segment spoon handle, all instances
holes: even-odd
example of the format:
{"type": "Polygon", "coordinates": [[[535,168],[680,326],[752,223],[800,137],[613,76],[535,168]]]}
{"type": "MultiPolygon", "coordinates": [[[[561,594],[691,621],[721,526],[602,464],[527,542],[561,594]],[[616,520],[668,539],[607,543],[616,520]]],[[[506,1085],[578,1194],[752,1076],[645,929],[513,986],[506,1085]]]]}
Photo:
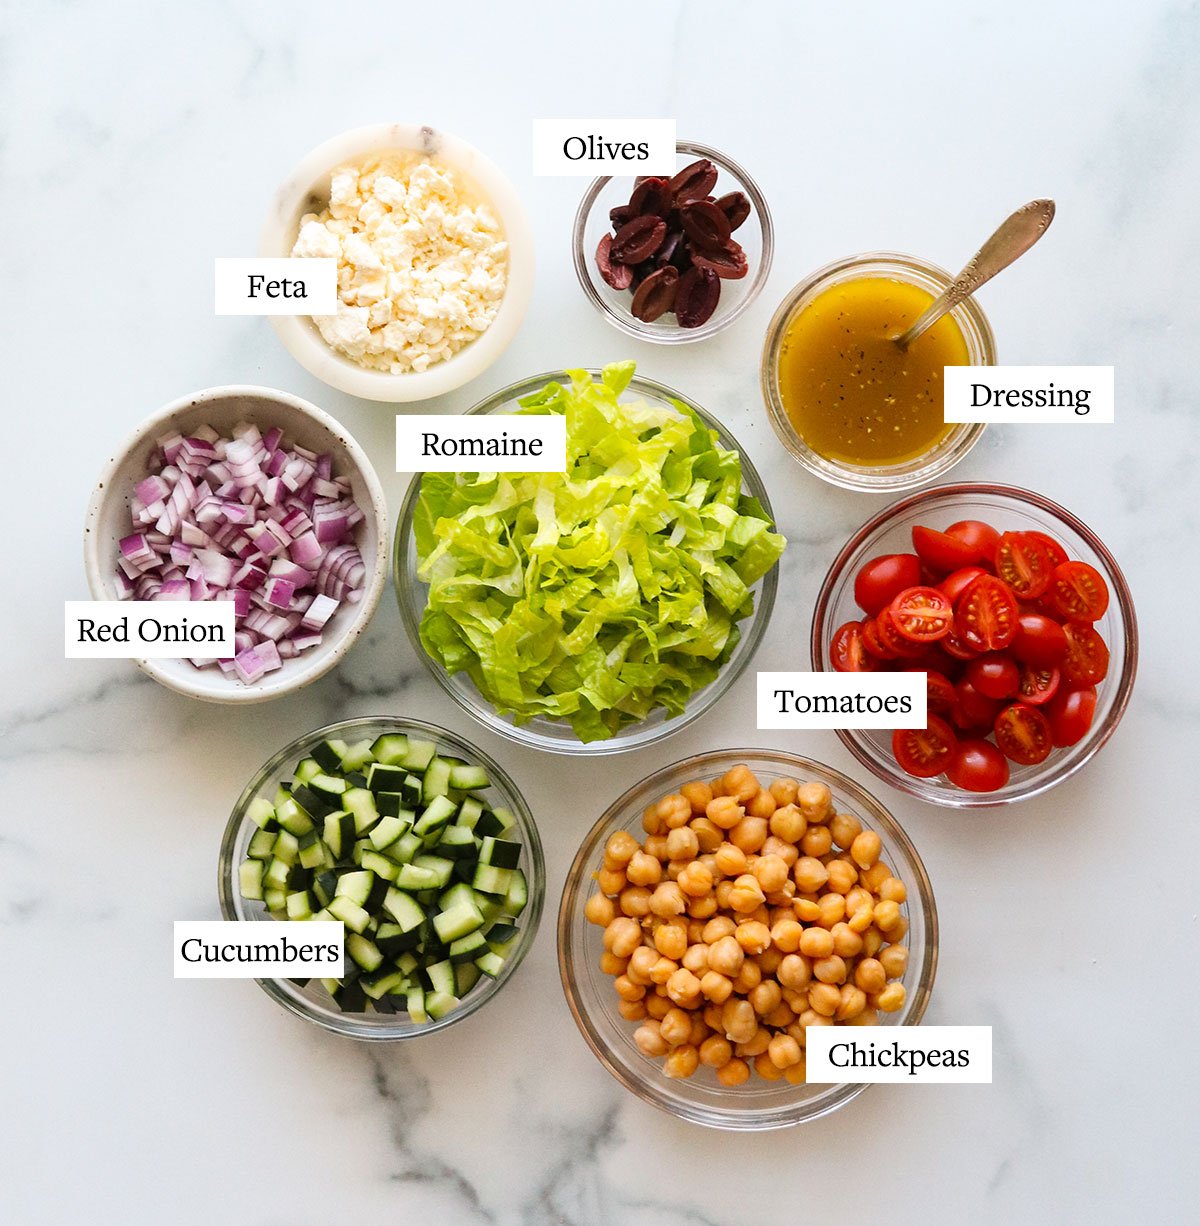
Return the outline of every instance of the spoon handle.
{"type": "Polygon", "coordinates": [[[909,329],[895,339],[900,348],[907,348],[940,318],[1023,254],[1042,237],[1054,217],[1055,205],[1052,200],[1040,199],[1025,204],[1006,219],[986,241],[958,276],[909,329]]]}

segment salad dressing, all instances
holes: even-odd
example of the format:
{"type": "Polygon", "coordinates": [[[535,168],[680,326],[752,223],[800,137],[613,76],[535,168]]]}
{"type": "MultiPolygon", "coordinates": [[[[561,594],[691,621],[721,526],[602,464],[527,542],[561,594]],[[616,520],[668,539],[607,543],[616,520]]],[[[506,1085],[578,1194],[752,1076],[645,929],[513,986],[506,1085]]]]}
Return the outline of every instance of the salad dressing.
{"type": "Polygon", "coordinates": [[[918,286],[885,277],[862,277],[837,284],[823,291],[787,325],[780,350],[778,382],[782,404],[794,428],[812,450],[831,460],[863,466],[889,466],[915,459],[932,450],[954,427],[945,425],[943,406],[943,366],[970,364],[966,339],[952,315],[944,316],[904,351],[893,340],[919,317],[933,301],[933,295],[918,286]]]}

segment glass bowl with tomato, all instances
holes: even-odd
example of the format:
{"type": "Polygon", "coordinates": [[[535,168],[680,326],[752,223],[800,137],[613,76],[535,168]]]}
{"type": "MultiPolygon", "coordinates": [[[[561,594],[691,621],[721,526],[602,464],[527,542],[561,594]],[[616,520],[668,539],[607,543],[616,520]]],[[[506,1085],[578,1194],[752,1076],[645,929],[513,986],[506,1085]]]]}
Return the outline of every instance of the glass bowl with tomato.
{"type": "Polygon", "coordinates": [[[933,803],[965,808],[995,805],[1039,795],[1079,770],[1108,741],[1127,707],[1136,672],[1138,649],[1136,617],[1127,582],[1114,558],[1094,532],[1069,511],[1033,491],[987,483],[941,485],[895,502],[863,525],[839,552],[823,582],[812,621],[812,667],[818,671],[924,671],[927,675],[928,721],[926,728],[902,730],[838,730],[843,743],[874,774],[906,792],[933,803]]]}

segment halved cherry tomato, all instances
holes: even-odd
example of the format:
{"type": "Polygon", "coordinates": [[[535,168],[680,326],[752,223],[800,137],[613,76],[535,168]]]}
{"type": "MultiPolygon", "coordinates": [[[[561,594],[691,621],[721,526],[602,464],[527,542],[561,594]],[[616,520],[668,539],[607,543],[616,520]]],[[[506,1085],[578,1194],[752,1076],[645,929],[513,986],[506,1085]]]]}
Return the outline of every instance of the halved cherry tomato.
{"type": "Polygon", "coordinates": [[[1063,678],[1073,685],[1094,685],[1105,679],[1108,671],[1110,655],[1109,650],[1103,638],[1090,622],[1069,622],[1063,629],[1068,645],[1067,653],[1062,663],[1063,678]]]}
{"type": "Polygon", "coordinates": [[[899,659],[914,659],[924,654],[924,645],[909,640],[902,635],[891,616],[890,608],[886,608],[874,619],[879,638],[899,659]]]}
{"type": "Polygon", "coordinates": [[[960,662],[969,661],[977,657],[981,653],[966,643],[959,633],[956,624],[947,635],[937,643],[949,657],[960,662]]]}
{"type": "Polygon", "coordinates": [[[1018,693],[1019,700],[1032,705],[1041,705],[1048,702],[1058,690],[1061,680],[1059,667],[1026,665],[1022,673],[1018,693]]]}
{"type": "Polygon", "coordinates": [[[1044,714],[1036,707],[1018,702],[1004,708],[994,721],[994,731],[997,745],[1009,760],[1022,765],[1036,765],[1048,757],[1053,748],[1050,724],[1044,714]]]}
{"type": "Polygon", "coordinates": [[[1092,724],[1097,703],[1097,693],[1094,686],[1088,685],[1083,687],[1062,688],[1047,706],[1046,713],[1049,720],[1054,747],[1066,747],[1076,744],[1086,735],[1092,724]]]}
{"type": "Polygon", "coordinates": [[[835,633],[831,645],[831,659],[835,670],[844,672],[875,671],[879,666],[878,660],[868,653],[863,642],[862,623],[854,621],[843,624],[835,633]]]}
{"type": "Polygon", "coordinates": [[[855,578],[854,589],[855,600],[866,613],[876,615],[891,602],[894,596],[906,588],[919,585],[921,581],[920,560],[913,554],[894,554],[875,557],[864,564],[855,578]]]}
{"type": "Polygon", "coordinates": [[[939,588],[924,586],[914,586],[903,591],[894,597],[888,609],[889,616],[899,633],[911,642],[928,643],[944,637],[949,631],[953,623],[953,610],[949,598],[939,588]]]}
{"type": "Polygon", "coordinates": [[[1053,560],[1053,565],[1056,566],[1068,560],[1068,554],[1062,545],[1047,534],[1036,530],[1031,530],[1029,534],[1045,544],[1050,553],[1053,560]]]}
{"type": "Polygon", "coordinates": [[[878,660],[885,661],[898,659],[897,653],[886,644],[879,633],[876,618],[871,617],[862,621],[862,636],[865,649],[878,660]]]}
{"type": "Polygon", "coordinates": [[[1109,604],[1109,590],[1103,577],[1093,566],[1081,561],[1067,561],[1056,567],[1053,572],[1048,595],[1053,605],[1063,618],[1075,621],[1095,622],[1103,616],[1109,604]]]}
{"type": "Polygon", "coordinates": [[[1044,542],[1030,532],[1006,532],[1001,536],[996,549],[995,566],[997,576],[1009,585],[1018,596],[1024,599],[1034,599],[1042,595],[1049,587],[1054,566],[1050,551],[1044,542]]]}
{"type": "Polygon", "coordinates": [[[955,701],[956,695],[954,685],[943,673],[935,670],[926,670],[927,700],[927,711],[943,713],[951,709],[955,701]]]}
{"type": "Polygon", "coordinates": [[[982,521],[974,520],[963,520],[951,525],[946,530],[946,535],[954,538],[975,553],[974,561],[991,565],[994,559],[996,548],[1000,539],[1000,533],[990,525],[982,521]]]}
{"type": "Polygon", "coordinates": [[[990,742],[985,740],[965,740],[960,742],[945,772],[950,781],[967,791],[978,792],[991,792],[1003,787],[1009,780],[1009,769],[1007,760],[1002,752],[990,742]]]}
{"type": "Polygon", "coordinates": [[[1017,632],[1019,612],[1017,601],[1012,589],[999,578],[985,574],[974,579],[962,593],[955,607],[955,630],[964,643],[978,652],[1002,650],[1011,644],[1017,632]]]}
{"type": "Polygon", "coordinates": [[[1005,654],[989,653],[969,662],[966,669],[966,680],[981,694],[990,699],[1004,699],[1013,697],[1018,693],[1021,673],[1016,663],[1005,654]]]}
{"type": "Polygon", "coordinates": [[[892,750],[897,762],[908,774],[922,778],[929,778],[943,773],[954,755],[958,743],[956,734],[946,721],[935,714],[928,716],[927,728],[903,729],[893,731],[892,750]]]}
{"type": "Polygon", "coordinates": [[[955,703],[951,713],[951,719],[956,726],[964,730],[977,730],[990,729],[1000,706],[999,702],[982,694],[969,680],[964,678],[955,685],[955,703]]]}
{"type": "Polygon", "coordinates": [[[954,571],[938,584],[941,590],[946,593],[952,604],[956,602],[961,593],[972,580],[986,573],[983,569],[977,566],[970,566],[954,571]]]}
{"type": "Polygon", "coordinates": [[[1022,662],[1034,665],[1050,666],[1058,663],[1067,652],[1067,639],[1062,627],[1058,622],[1043,614],[1030,611],[1019,614],[1019,627],[1011,649],[1014,656],[1022,662]]]}
{"type": "Polygon", "coordinates": [[[935,572],[942,574],[973,564],[977,559],[974,549],[946,533],[916,524],[911,533],[914,547],[921,560],[935,572]]]}

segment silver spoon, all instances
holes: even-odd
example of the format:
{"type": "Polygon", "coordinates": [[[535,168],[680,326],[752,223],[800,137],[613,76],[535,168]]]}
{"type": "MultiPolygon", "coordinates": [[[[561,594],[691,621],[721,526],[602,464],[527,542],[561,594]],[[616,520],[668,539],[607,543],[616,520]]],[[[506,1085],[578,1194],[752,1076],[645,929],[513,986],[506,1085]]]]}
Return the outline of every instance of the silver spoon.
{"type": "Polygon", "coordinates": [[[944,315],[1023,254],[1042,237],[1055,215],[1054,200],[1040,199],[1025,204],[1005,220],[989,238],[950,285],[906,331],[893,339],[901,349],[906,349],[944,315]]]}

